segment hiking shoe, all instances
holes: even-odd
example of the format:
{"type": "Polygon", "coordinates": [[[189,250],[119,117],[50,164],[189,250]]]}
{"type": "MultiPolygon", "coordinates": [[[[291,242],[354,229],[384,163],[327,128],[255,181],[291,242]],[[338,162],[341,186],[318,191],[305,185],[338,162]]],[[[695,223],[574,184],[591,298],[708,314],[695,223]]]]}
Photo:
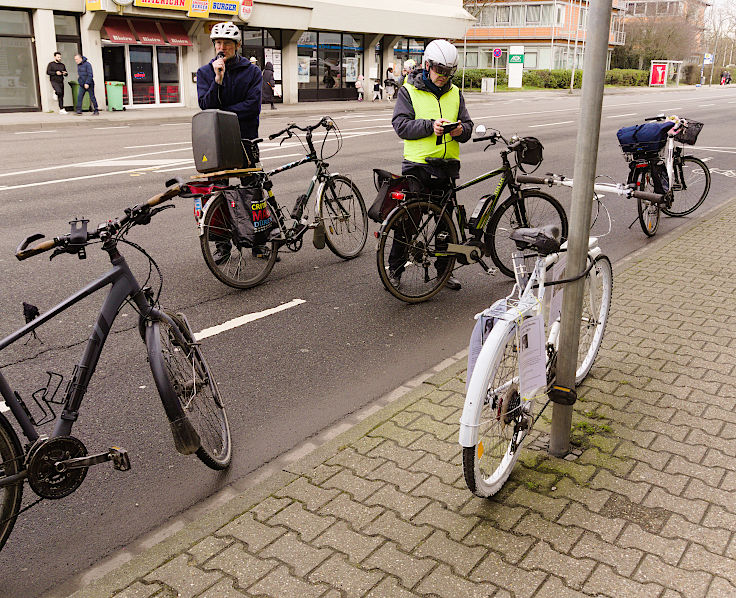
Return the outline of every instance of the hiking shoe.
{"type": "Polygon", "coordinates": [[[221,247],[223,248],[218,247],[212,257],[214,261],[217,265],[221,265],[227,262],[230,256],[231,250],[229,246],[227,247],[221,247]]]}
{"type": "Polygon", "coordinates": [[[400,288],[401,284],[400,273],[398,276],[390,271],[389,266],[386,266],[385,269],[387,273],[389,282],[392,287],[397,290],[400,288]]]}
{"type": "Polygon", "coordinates": [[[456,291],[461,289],[462,287],[460,281],[453,276],[450,276],[444,285],[448,288],[456,291]]]}
{"type": "Polygon", "coordinates": [[[99,116],[100,114],[98,110],[96,110],[93,112],[93,116],[99,116]]]}

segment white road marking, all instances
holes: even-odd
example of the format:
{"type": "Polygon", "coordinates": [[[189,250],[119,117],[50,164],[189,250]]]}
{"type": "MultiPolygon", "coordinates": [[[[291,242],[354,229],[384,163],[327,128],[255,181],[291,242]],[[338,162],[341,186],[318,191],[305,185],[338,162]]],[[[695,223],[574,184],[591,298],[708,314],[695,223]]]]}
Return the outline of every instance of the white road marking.
{"type": "Polygon", "coordinates": [[[194,334],[195,340],[199,341],[204,339],[241,326],[248,323],[277,313],[307,302],[302,299],[295,299],[293,300],[274,308],[267,309],[262,311],[244,315],[230,320],[224,323],[205,329],[200,332],[194,334]]]}
{"type": "Polygon", "coordinates": [[[57,131],[55,130],[37,130],[39,131],[34,131],[16,132],[13,134],[18,135],[30,134],[47,133],[53,133],[57,131]]]}
{"type": "Polygon", "coordinates": [[[712,104],[702,104],[698,107],[711,107],[715,105],[715,104],[710,103],[712,104]]]}
{"type": "Polygon", "coordinates": [[[533,128],[551,126],[574,123],[573,122],[575,121],[559,121],[561,122],[548,123],[533,125],[529,125],[529,128],[533,128]]]}
{"type": "Polygon", "coordinates": [[[632,116],[634,116],[638,113],[625,113],[627,114],[612,115],[605,117],[608,118],[618,118],[632,116]]]}
{"type": "Polygon", "coordinates": [[[133,146],[126,146],[122,149],[135,149],[155,147],[159,147],[179,145],[189,145],[191,148],[191,142],[187,141],[188,142],[177,142],[167,143],[153,144],[133,146]]]}
{"type": "Polygon", "coordinates": [[[129,128],[128,124],[123,126],[112,126],[98,127],[94,127],[95,130],[120,129],[127,128],[129,128]]]}
{"type": "Polygon", "coordinates": [[[89,167],[118,167],[123,166],[160,167],[185,163],[186,162],[193,162],[188,158],[186,159],[155,159],[121,160],[113,159],[106,161],[102,161],[98,163],[83,165],[89,167]]]}
{"type": "Polygon", "coordinates": [[[159,126],[190,126],[190,123],[164,123],[159,126]]]}

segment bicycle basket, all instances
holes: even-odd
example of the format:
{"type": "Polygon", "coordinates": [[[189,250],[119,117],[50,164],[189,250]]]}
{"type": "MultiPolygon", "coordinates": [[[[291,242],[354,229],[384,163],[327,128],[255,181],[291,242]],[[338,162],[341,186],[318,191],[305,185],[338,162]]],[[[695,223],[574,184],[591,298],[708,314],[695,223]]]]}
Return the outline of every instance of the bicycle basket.
{"type": "Polygon", "coordinates": [[[693,146],[696,143],[698,136],[704,125],[704,123],[695,120],[683,119],[683,124],[674,136],[675,141],[693,146]]]}
{"type": "Polygon", "coordinates": [[[525,137],[521,139],[521,145],[515,150],[517,165],[521,171],[528,174],[534,172],[543,161],[543,145],[536,137],[525,137]],[[524,165],[528,166],[525,169],[524,165]]]}

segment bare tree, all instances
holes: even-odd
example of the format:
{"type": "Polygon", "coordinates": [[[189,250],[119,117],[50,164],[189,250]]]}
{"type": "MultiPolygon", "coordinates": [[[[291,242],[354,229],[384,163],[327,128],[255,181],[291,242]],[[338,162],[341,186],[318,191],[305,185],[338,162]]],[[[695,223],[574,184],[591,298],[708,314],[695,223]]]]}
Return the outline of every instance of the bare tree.
{"type": "Polygon", "coordinates": [[[642,69],[647,68],[650,60],[682,60],[692,55],[698,46],[699,34],[698,28],[688,18],[674,17],[647,17],[629,19],[626,23],[626,40],[624,45],[614,49],[614,61],[617,66],[642,69]]]}

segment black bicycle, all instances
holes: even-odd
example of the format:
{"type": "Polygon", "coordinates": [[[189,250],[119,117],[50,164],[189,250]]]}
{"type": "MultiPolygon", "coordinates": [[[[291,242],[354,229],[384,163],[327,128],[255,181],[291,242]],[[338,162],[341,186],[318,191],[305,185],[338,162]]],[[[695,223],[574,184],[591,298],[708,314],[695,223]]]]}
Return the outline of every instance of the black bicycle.
{"type": "MultiPolygon", "coordinates": [[[[281,246],[295,253],[303,246],[304,235],[310,230],[314,231],[313,243],[319,250],[327,246],[337,256],[347,260],[357,257],[364,247],[367,237],[367,211],[361,194],[356,184],[345,175],[329,172],[326,160],[334,156],[342,147],[342,137],[336,123],[325,116],[317,124],[304,127],[292,123],[282,130],[269,136],[270,141],[285,135],[284,140],[296,136],[295,131],[305,132],[306,157],[266,172],[260,167],[211,173],[194,178],[207,180],[196,185],[207,185],[204,193],[195,198],[195,218],[198,223],[202,253],[208,267],[219,280],[233,288],[244,289],[258,285],[267,277],[274,265],[281,246]],[[224,192],[239,187],[227,185],[227,178],[240,176],[242,182],[262,190],[270,217],[274,218],[278,235],[272,235],[266,242],[255,247],[241,247],[234,241],[233,224],[224,192]],[[305,193],[299,196],[293,209],[289,212],[279,205],[273,192],[272,176],[310,162],[314,162],[316,170],[305,193]],[[326,131],[319,151],[314,147],[313,132],[322,127],[326,131]],[[330,155],[325,155],[332,133],[337,149],[330,155]],[[316,201],[311,221],[308,205],[316,189],[316,201]]],[[[247,155],[258,156],[258,145],[263,139],[243,140],[247,155]]]]}
{"type": "MultiPolygon", "coordinates": [[[[525,165],[538,166],[542,160],[542,145],[534,138],[504,138],[498,130],[488,130],[482,125],[478,125],[474,142],[489,142],[484,151],[501,140],[507,147],[500,152],[502,166],[455,187],[449,175],[444,188],[417,191],[419,184],[404,192],[391,194],[398,203],[383,221],[378,234],[377,267],[385,288],[400,300],[410,303],[422,302],[434,296],[450,278],[457,262],[461,266],[476,262],[488,273],[494,272],[482,259],[489,256],[502,273],[510,277],[515,276],[510,256],[514,247],[509,234],[517,229],[553,225],[557,226],[564,241],[567,237],[568,223],[564,208],[554,197],[538,189],[522,189],[516,178],[516,170],[525,165]],[[464,207],[457,202],[457,192],[501,174],[494,193],[482,196],[468,220],[464,207]],[[500,196],[508,187],[509,197],[499,204],[500,196]],[[512,167],[509,154],[515,154],[516,162],[512,167]]],[[[457,171],[457,161],[431,158],[426,162],[447,172],[457,171]]]]}
{"type": "Polygon", "coordinates": [[[73,424],[78,419],[82,402],[115,318],[125,303],[131,305],[139,313],[138,330],[146,345],[151,371],[173,434],[176,450],[184,455],[195,454],[208,467],[218,470],[226,468],[231,462],[231,440],[228,422],[218,387],[185,316],[164,311],[157,302],[161,289],[139,284],[117,247],[123,243],[141,252],[149,261],[149,281],[155,268],[161,281],[159,266],[143,248],[124,238],[133,226],[149,224],[152,216],[171,205],[154,207],[180,194],[180,186],[174,185],[145,203],[125,210],[125,217],[101,224],[93,233],[87,230],[88,220],[71,221],[71,233],[32,245],[44,237],[40,234],[29,236],[18,247],[16,256],[20,261],[53,249],[52,258],[65,253],[85,259],[87,246],[97,244],[108,254],[112,269],[0,342],[1,351],[74,305],[105,287],[110,287],[80,361],[74,368],[69,381],[60,393],[65,376],[55,372],[47,372],[46,384],[24,399],[0,372],[0,394],[27,441],[23,445],[7,417],[0,412],[0,549],[4,545],[19,514],[44,499],[61,499],[78,489],[91,466],[110,461],[116,470],[127,471],[131,466],[127,451],[118,447],[90,455],[83,442],[72,435],[73,424]],[[39,499],[21,510],[21,499],[25,481],[39,499]],[[55,422],[50,435],[40,435],[36,428],[55,422]]]}

